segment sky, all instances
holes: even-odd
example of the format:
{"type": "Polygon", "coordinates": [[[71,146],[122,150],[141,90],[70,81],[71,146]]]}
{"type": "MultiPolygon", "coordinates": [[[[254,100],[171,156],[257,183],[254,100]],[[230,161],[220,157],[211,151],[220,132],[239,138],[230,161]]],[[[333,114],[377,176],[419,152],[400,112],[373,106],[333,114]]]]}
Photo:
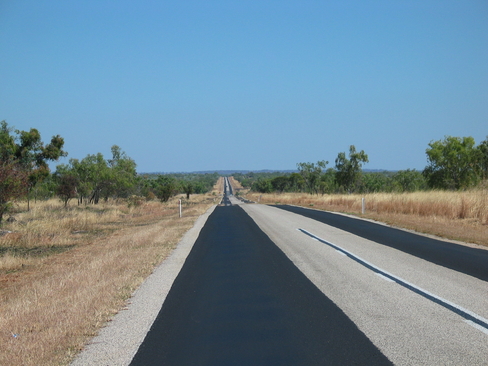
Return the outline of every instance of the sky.
{"type": "Polygon", "coordinates": [[[282,0],[254,1],[75,0],[0,0],[0,119],[19,130],[38,129],[45,143],[58,134],[64,138],[68,156],[58,163],[68,163],[70,158],[80,159],[99,152],[109,159],[111,145],[117,145],[136,162],[138,172],[188,172],[208,170],[292,170],[300,162],[328,161],[331,168],[339,152],[348,152],[350,144],[369,155],[369,162],[363,168],[392,170],[413,169],[422,170],[427,164],[425,151],[430,142],[449,136],[472,136],[478,144],[488,137],[488,2],[484,0],[282,0]]]}

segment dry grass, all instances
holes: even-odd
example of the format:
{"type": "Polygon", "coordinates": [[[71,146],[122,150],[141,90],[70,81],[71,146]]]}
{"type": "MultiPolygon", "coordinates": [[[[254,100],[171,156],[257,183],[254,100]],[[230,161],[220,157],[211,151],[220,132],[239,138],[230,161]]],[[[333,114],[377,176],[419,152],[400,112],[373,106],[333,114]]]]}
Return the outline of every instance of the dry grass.
{"type": "Polygon", "coordinates": [[[214,195],[218,195],[222,193],[224,189],[224,178],[222,177],[220,177],[217,182],[213,189],[213,190],[211,193],[214,195]]]}
{"type": "Polygon", "coordinates": [[[219,200],[217,186],[213,193],[206,195],[193,195],[190,201],[183,201],[183,218],[178,218],[177,197],[168,203],[146,202],[137,207],[128,208],[126,202],[110,202],[92,206],[72,207],[65,211],[60,202],[54,200],[35,204],[31,212],[24,212],[24,207],[19,207],[15,222],[7,224],[3,229],[13,232],[0,237],[0,359],[0,365],[65,365],[80,351],[87,340],[96,334],[99,328],[124,306],[126,300],[159,263],[167,256],[198,217],[219,200]]]}
{"type": "Polygon", "coordinates": [[[243,190],[243,187],[239,181],[233,178],[235,177],[232,176],[228,178],[231,185],[232,186],[234,191],[237,193],[243,190]]]}
{"type": "Polygon", "coordinates": [[[384,193],[360,195],[332,195],[314,196],[307,194],[268,194],[248,193],[246,198],[268,204],[290,204],[332,211],[361,215],[362,204],[361,199],[365,197],[366,207],[366,212],[363,217],[385,222],[392,225],[465,242],[480,244],[488,246],[488,190],[482,188],[464,192],[456,192],[438,191],[407,193],[384,193]]]}

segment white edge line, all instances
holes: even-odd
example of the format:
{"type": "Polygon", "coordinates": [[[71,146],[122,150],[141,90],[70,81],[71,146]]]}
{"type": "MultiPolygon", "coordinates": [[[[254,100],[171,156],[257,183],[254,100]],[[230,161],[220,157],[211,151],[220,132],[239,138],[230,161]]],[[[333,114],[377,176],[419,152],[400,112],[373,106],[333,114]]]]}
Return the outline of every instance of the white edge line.
{"type": "Polygon", "coordinates": [[[484,333],[487,335],[488,335],[488,329],[485,328],[477,324],[470,320],[465,319],[465,322],[471,326],[484,333]]]}
{"type": "Polygon", "coordinates": [[[379,273],[375,272],[376,275],[384,280],[392,283],[396,283],[395,281],[379,273]]]}
{"type": "MultiPolygon", "coordinates": [[[[454,303],[441,297],[434,294],[411,283],[380,268],[365,260],[358,256],[335,244],[321,238],[315,235],[304,229],[298,229],[297,230],[305,232],[309,235],[313,237],[317,240],[328,243],[337,249],[344,252],[357,259],[365,263],[375,269],[387,275],[412,287],[421,292],[455,308],[477,319],[486,324],[488,324],[488,320],[477,314],[454,303]]],[[[488,333],[488,329],[471,322],[478,327],[485,329],[488,333]]]]}

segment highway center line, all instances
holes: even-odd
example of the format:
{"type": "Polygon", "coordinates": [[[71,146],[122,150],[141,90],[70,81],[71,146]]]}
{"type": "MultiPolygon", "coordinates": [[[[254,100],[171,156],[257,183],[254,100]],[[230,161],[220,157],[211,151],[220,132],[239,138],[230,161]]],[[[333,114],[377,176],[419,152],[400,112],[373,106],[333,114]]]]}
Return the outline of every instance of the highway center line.
{"type": "Polygon", "coordinates": [[[459,315],[465,319],[468,324],[485,333],[488,334],[488,320],[475,313],[425,290],[415,285],[410,283],[405,280],[390,273],[370,263],[356,255],[337,245],[323,239],[303,229],[299,228],[297,230],[318,241],[327,245],[344,254],[358,263],[371,270],[377,274],[393,281],[407,289],[428,299],[459,315]]]}

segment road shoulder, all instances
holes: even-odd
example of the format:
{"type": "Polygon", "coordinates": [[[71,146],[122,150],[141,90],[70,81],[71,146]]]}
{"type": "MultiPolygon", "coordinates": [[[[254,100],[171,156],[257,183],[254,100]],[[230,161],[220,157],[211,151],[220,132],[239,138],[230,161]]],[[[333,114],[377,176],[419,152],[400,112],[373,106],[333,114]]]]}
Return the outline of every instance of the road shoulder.
{"type": "Polygon", "coordinates": [[[70,366],[92,366],[106,365],[117,366],[128,365],[137,351],[158,314],[175,279],[181,269],[201,230],[216,206],[212,206],[207,212],[198,218],[192,228],[185,234],[172,254],[157,267],[154,271],[134,293],[128,301],[127,307],[118,313],[106,327],[102,329],[99,333],[76,358],[70,366]]]}

